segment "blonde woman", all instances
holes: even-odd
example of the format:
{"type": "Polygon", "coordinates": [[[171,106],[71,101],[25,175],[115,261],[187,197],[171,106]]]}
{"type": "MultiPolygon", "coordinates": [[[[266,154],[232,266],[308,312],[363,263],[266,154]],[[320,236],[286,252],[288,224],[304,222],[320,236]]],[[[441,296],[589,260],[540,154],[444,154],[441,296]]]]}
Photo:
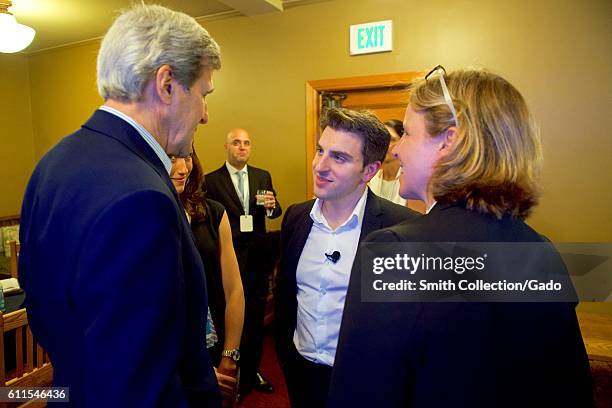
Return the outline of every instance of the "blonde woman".
{"type": "MultiPolygon", "coordinates": [[[[329,399],[330,406],[409,407],[589,407],[592,402],[589,366],[573,303],[503,303],[461,302],[366,303],[361,298],[360,274],[353,274],[345,308],[329,399]]],[[[523,97],[508,81],[489,72],[472,70],[446,74],[442,67],[437,67],[413,89],[404,120],[404,135],[393,151],[404,169],[400,181],[400,195],[405,198],[423,200],[428,215],[370,234],[366,242],[527,242],[534,246],[545,239],[524,222],[538,200],[538,176],[541,164],[540,141],[523,97]]]]}

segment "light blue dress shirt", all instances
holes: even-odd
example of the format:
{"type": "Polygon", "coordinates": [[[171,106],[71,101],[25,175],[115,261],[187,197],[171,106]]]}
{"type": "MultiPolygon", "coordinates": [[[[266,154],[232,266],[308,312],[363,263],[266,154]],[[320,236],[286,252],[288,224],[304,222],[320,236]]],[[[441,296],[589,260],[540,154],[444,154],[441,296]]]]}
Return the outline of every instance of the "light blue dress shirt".
{"type": "Polygon", "coordinates": [[[352,213],[344,223],[333,231],[321,211],[322,200],[317,199],[310,213],[313,225],[299,260],[296,273],[298,307],[296,329],[292,338],[297,351],[306,359],[319,364],[333,366],[334,362],[343,310],[351,271],[358,246],[367,198],[367,187],[352,213]],[[340,258],[335,264],[324,255],[335,251],[340,251],[340,258]]]}

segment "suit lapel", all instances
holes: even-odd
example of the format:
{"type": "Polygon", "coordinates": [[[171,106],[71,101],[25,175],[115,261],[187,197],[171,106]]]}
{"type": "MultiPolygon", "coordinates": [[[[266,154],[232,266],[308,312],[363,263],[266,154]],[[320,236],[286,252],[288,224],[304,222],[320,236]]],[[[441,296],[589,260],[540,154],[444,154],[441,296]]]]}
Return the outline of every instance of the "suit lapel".
{"type": "Polygon", "coordinates": [[[118,141],[127,147],[157,171],[160,175],[165,174],[169,180],[169,177],[165,168],[159,158],[134,127],[122,119],[110,113],[98,109],[87,122],[82,127],[110,137],[118,141]]]}
{"type": "Polygon", "coordinates": [[[221,176],[222,178],[221,185],[218,187],[223,190],[226,196],[230,198],[234,203],[237,209],[239,214],[244,214],[244,209],[242,205],[241,201],[238,196],[231,177],[226,165],[224,164],[221,168],[221,176]]]}
{"type": "MultiPolygon", "coordinates": [[[[286,270],[294,271],[291,278],[295,281],[295,273],[297,269],[297,264],[311,230],[313,222],[309,214],[316,200],[312,200],[310,205],[304,207],[301,214],[294,217],[294,228],[291,232],[291,236],[286,251],[291,256],[290,265],[286,270]]],[[[377,197],[369,189],[366,204],[359,241],[361,242],[369,233],[382,228],[382,222],[381,217],[382,211],[377,197]]]]}
{"type": "MultiPolygon", "coordinates": [[[[250,208],[254,210],[256,203],[256,194],[259,184],[257,177],[258,175],[254,168],[249,166],[248,168],[249,190],[249,204],[250,208]]],[[[251,210],[251,214],[253,211],[251,210]]]]}
{"type": "Polygon", "coordinates": [[[168,172],[159,158],[153,150],[131,124],[120,118],[110,113],[100,110],[96,110],[92,116],[82,127],[104,135],[116,140],[125,146],[141,159],[154,169],[169,188],[178,203],[181,203],[178,195],[170,179],[168,172]]]}
{"type": "Polygon", "coordinates": [[[300,257],[312,228],[313,222],[309,214],[315,201],[313,199],[311,205],[304,207],[303,212],[296,217],[292,217],[295,221],[287,249],[287,254],[291,255],[290,266],[286,269],[293,272],[291,277],[294,285],[295,286],[297,267],[300,257]]]}
{"type": "MultiPolygon", "coordinates": [[[[311,204],[303,208],[303,213],[295,217],[291,217],[295,220],[294,226],[289,243],[287,253],[295,255],[292,261],[296,265],[300,255],[304,247],[311,230],[313,222],[309,214],[314,204],[315,200],[311,200],[311,204]]],[[[360,242],[371,232],[382,228],[382,220],[379,218],[382,213],[378,199],[369,189],[365,208],[360,237],[360,242]]]]}
{"type": "MultiPolygon", "coordinates": [[[[378,197],[368,188],[368,193],[366,205],[359,241],[360,245],[368,234],[383,227],[382,220],[382,211],[378,197]]],[[[352,267],[348,285],[344,310],[341,328],[346,324],[346,320],[352,320],[354,316],[349,316],[346,312],[347,303],[361,302],[358,297],[361,295],[361,263],[360,247],[358,247],[352,267]]]]}
{"type": "Polygon", "coordinates": [[[382,221],[380,216],[382,212],[378,198],[374,193],[368,189],[366,206],[364,212],[364,216],[359,242],[362,242],[368,234],[378,229],[382,228],[382,221]]]}
{"type": "Polygon", "coordinates": [[[85,128],[112,138],[125,146],[141,159],[151,166],[164,182],[174,198],[177,204],[178,208],[182,209],[181,215],[187,230],[191,231],[183,205],[166,169],[158,156],[133,126],[124,120],[108,112],[101,110],[96,110],[92,116],[83,126],[85,128]]]}

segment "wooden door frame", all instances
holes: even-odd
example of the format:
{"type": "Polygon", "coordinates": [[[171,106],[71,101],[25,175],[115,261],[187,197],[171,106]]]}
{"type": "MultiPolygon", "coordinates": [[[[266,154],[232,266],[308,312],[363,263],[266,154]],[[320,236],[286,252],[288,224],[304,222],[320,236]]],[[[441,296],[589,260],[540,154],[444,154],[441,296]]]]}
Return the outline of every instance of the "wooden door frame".
{"type": "Polygon", "coordinates": [[[306,82],[306,147],[307,161],[306,165],[307,185],[307,199],[312,198],[314,194],[313,187],[313,179],[311,165],[314,156],[319,129],[319,123],[321,107],[321,100],[320,96],[321,92],[359,90],[396,87],[409,85],[419,78],[423,77],[425,72],[419,71],[417,72],[406,72],[342,78],[318,80],[311,80],[306,82]]]}

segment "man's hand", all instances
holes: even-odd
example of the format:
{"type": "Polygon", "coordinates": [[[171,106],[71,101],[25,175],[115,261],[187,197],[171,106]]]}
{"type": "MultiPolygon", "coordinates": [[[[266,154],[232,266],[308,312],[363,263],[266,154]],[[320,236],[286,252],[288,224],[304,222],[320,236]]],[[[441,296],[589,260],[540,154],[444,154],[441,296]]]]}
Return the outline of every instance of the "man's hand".
{"type": "Polygon", "coordinates": [[[264,208],[269,209],[274,209],[276,206],[276,200],[273,192],[269,191],[268,191],[265,196],[264,208]]]}

